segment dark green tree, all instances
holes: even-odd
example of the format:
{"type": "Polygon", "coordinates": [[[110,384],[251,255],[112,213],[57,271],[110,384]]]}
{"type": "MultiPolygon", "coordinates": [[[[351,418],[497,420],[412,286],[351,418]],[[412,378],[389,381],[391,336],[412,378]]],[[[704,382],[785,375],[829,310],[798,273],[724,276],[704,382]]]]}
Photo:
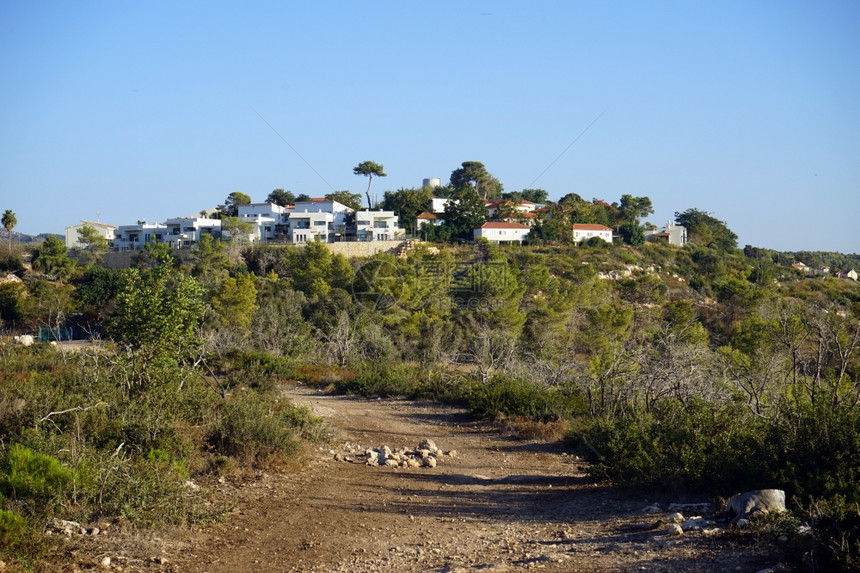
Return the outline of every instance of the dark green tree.
{"type": "Polygon", "coordinates": [[[366,191],[366,195],[368,203],[368,209],[372,209],[374,207],[371,203],[370,192],[373,176],[382,177],[386,176],[382,165],[371,161],[365,161],[353,168],[354,174],[368,177],[368,185],[366,191]]]}
{"type": "Polygon", "coordinates": [[[275,189],[267,196],[267,202],[275,204],[284,207],[295,203],[297,197],[290,191],[286,191],[282,189],[275,189]]]}
{"type": "Polygon", "coordinates": [[[238,209],[239,205],[246,205],[251,203],[251,197],[244,193],[237,191],[230,193],[226,199],[224,204],[218,206],[217,208],[221,216],[230,216],[234,217],[238,216],[238,209]]]}
{"type": "Polygon", "coordinates": [[[334,200],[356,211],[361,210],[361,198],[360,194],[355,194],[345,190],[343,191],[337,191],[325,195],[325,199],[334,200]]]}
{"type": "Polygon", "coordinates": [[[654,210],[650,198],[646,197],[635,197],[628,194],[622,195],[620,204],[618,208],[619,214],[619,218],[621,222],[636,222],[641,218],[654,213],[654,210]]]}
{"type": "Polygon", "coordinates": [[[682,212],[675,212],[675,223],[686,228],[690,242],[703,246],[714,247],[724,251],[731,251],[737,248],[737,235],[728,228],[724,222],[701,210],[692,208],[682,212]]]}
{"type": "Polygon", "coordinates": [[[76,263],[68,257],[68,253],[64,241],[58,237],[50,234],[43,243],[34,250],[32,261],[33,268],[41,271],[48,275],[52,275],[62,278],[69,278],[74,274],[76,263]]]}
{"type": "Polygon", "coordinates": [[[548,194],[546,190],[540,189],[523,189],[521,192],[522,199],[528,201],[541,204],[546,204],[548,201],[548,194]]]}
{"type": "Polygon", "coordinates": [[[452,200],[447,202],[444,213],[444,227],[450,229],[452,238],[470,241],[473,237],[473,230],[487,221],[488,213],[484,201],[469,187],[455,190],[452,196],[452,200]]]}
{"type": "Polygon", "coordinates": [[[432,196],[432,189],[428,188],[416,189],[402,188],[395,192],[386,191],[384,195],[383,209],[395,212],[398,216],[401,227],[412,231],[415,227],[416,217],[423,212],[429,209],[432,196]]]}
{"type": "Polygon", "coordinates": [[[462,163],[461,167],[453,171],[450,178],[450,185],[454,190],[463,189],[469,189],[483,199],[495,200],[501,197],[503,189],[502,184],[493,176],[488,172],[483,163],[475,161],[467,161],[462,163]]]}
{"type": "Polygon", "coordinates": [[[621,224],[618,231],[619,235],[624,243],[629,245],[636,246],[643,244],[645,240],[644,230],[636,221],[628,220],[621,224]]]}

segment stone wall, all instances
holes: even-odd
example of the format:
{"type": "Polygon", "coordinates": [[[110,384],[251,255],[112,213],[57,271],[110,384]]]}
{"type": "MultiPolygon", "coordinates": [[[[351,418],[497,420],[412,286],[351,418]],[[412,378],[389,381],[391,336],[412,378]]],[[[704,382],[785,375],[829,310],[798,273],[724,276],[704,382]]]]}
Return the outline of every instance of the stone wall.
{"type": "MultiPolygon", "coordinates": [[[[394,252],[407,241],[401,240],[385,241],[348,242],[324,243],[333,253],[344,255],[348,258],[359,257],[368,257],[379,252],[394,252]]],[[[118,269],[130,267],[135,257],[140,256],[146,257],[146,251],[142,250],[134,251],[110,251],[105,254],[103,266],[118,269]]],[[[192,252],[190,248],[183,248],[171,251],[174,257],[180,258],[184,263],[189,264],[192,252]]],[[[275,245],[286,248],[294,245],[275,245]]],[[[295,245],[300,248],[303,245],[295,245]]]]}

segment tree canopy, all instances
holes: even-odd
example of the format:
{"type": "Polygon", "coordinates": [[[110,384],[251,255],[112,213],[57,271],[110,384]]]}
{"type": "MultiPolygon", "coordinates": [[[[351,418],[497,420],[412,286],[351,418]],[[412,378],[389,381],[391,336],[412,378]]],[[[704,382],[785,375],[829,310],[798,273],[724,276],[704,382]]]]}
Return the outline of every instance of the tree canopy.
{"type": "Polygon", "coordinates": [[[296,196],[290,191],[286,191],[282,189],[275,189],[267,196],[267,202],[275,204],[284,207],[294,204],[296,200],[296,196]]]}
{"type": "Polygon", "coordinates": [[[453,171],[450,178],[450,185],[454,190],[461,189],[469,189],[475,193],[480,197],[491,200],[499,199],[502,195],[503,187],[501,183],[493,176],[488,172],[483,163],[475,161],[466,161],[461,164],[461,167],[453,171]]]}
{"type": "Polygon", "coordinates": [[[246,205],[251,203],[251,197],[243,192],[235,191],[230,193],[226,199],[224,204],[218,206],[219,213],[223,216],[230,216],[234,217],[238,216],[238,209],[239,205],[246,205]]]}
{"type": "Polygon", "coordinates": [[[334,200],[356,211],[361,210],[361,198],[360,194],[356,194],[345,190],[343,191],[336,191],[325,195],[325,199],[334,200]]]}
{"type": "Polygon", "coordinates": [[[473,236],[473,230],[487,221],[488,213],[484,202],[471,188],[461,188],[454,191],[451,198],[445,205],[444,218],[444,226],[450,229],[453,237],[463,240],[471,240],[473,236]]]}
{"type": "Polygon", "coordinates": [[[366,194],[368,203],[368,209],[372,209],[374,207],[371,203],[370,192],[373,176],[383,177],[387,176],[382,165],[371,161],[365,161],[353,168],[354,174],[368,177],[368,185],[366,190],[366,194]]]}
{"type": "Polygon", "coordinates": [[[686,228],[690,242],[704,246],[713,246],[725,251],[730,251],[737,248],[737,235],[728,228],[725,222],[717,219],[708,213],[694,208],[691,208],[683,212],[675,212],[675,223],[686,228]]]}
{"type": "Polygon", "coordinates": [[[385,192],[384,197],[383,208],[394,212],[398,215],[401,227],[414,230],[417,216],[423,212],[429,210],[433,191],[429,188],[423,188],[419,189],[413,188],[401,188],[395,192],[389,191],[385,192]]]}
{"type": "Polygon", "coordinates": [[[2,216],[2,225],[6,230],[8,234],[9,248],[9,253],[11,253],[12,234],[11,232],[17,223],[17,218],[12,210],[6,209],[2,216]]]}

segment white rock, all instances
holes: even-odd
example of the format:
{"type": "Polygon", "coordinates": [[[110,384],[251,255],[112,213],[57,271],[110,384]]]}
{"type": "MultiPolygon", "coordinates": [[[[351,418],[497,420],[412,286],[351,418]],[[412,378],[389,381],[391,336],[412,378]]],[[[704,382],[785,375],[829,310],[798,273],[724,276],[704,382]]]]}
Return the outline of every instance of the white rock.
{"type": "Polygon", "coordinates": [[[681,526],[678,524],[674,523],[669,526],[667,533],[671,535],[681,535],[683,534],[683,530],[681,526]]]}
{"type": "Polygon", "coordinates": [[[672,514],[669,519],[671,523],[681,523],[685,521],[685,517],[680,513],[675,512],[677,513],[672,514]]]}
{"type": "Polygon", "coordinates": [[[662,509],[659,504],[653,504],[645,507],[640,511],[643,513],[648,514],[661,513],[662,509]]]}
{"type": "Polygon", "coordinates": [[[99,566],[103,569],[110,569],[111,565],[111,559],[108,555],[100,561],[99,566]]]}
{"type": "Polygon", "coordinates": [[[437,463],[437,462],[436,458],[431,456],[424,460],[424,466],[432,468],[436,467],[437,463]]]}
{"type": "Polygon", "coordinates": [[[35,341],[33,335],[21,335],[19,336],[15,336],[13,339],[16,343],[25,346],[29,346],[33,345],[35,341]]]}
{"type": "Polygon", "coordinates": [[[685,531],[702,529],[706,526],[711,524],[710,521],[705,519],[700,516],[692,518],[683,523],[682,528],[685,531]]]}
{"type": "Polygon", "coordinates": [[[426,449],[431,451],[431,453],[435,453],[438,449],[434,441],[429,439],[423,439],[419,445],[419,449],[426,449]]]}

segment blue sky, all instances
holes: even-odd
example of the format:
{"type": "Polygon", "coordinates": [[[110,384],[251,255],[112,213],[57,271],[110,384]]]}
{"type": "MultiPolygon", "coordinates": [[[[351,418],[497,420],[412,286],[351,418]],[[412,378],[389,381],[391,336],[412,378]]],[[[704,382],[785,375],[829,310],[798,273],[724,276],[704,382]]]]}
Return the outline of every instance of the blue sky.
{"type": "Polygon", "coordinates": [[[659,225],[692,207],[725,221],[744,244],[783,250],[860,251],[860,2],[731,1],[707,2],[291,2],[32,2],[0,0],[0,210],[13,209],[22,233],[56,232],[83,219],[123,224],[191,214],[222,202],[231,191],[241,191],[261,202],[275,187],[319,197],[333,189],[363,193],[367,180],[351,172],[364,159],[384,164],[388,176],[373,181],[373,194],[420,185],[424,177],[446,180],[463,161],[481,161],[510,191],[539,186],[554,200],[568,193],[617,202],[624,193],[651,198],[656,212],[647,219],[659,225]],[[301,157],[265,124],[270,123],[301,157]]]}

